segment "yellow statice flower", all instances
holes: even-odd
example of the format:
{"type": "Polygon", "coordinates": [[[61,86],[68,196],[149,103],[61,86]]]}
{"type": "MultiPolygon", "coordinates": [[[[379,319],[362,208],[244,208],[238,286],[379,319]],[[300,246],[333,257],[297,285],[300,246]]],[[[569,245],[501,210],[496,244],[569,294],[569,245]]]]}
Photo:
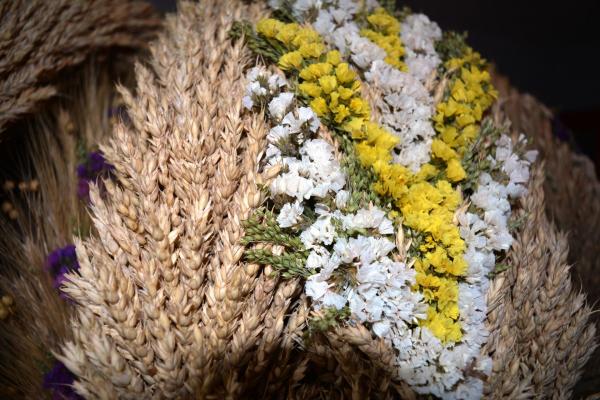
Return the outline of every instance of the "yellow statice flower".
{"type": "Polygon", "coordinates": [[[334,91],[337,87],[337,80],[335,76],[331,75],[327,75],[320,77],[318,81],[320,86],[322,90],[325,94],[329,94],[334,91]]]}
{"type": "Polygon", "coordinates": [[[310,101],[309,105],[313,111],[318,115],[316,116],[322,117],[326,116],[329,112],[329,109],[326,102],[324,98],[320,97],[317,97],[310,101]]]}
{"type": "Polygon", "coordinates": [[[459,182],[466,178],[466,173],[458,159],[450,159],[447,164],[446,175],[451,182],[459,182]]]}
{"type": "Polygon", "coordinates": [[[287,46],[292,45],[293,39],[297,36],[300,29],[299,25],[295,23],[289,24],[284,24],[278,27],[277,34],[276,32],[275,38],[287,46]]]}
{"type": "Polygon", "coordinates": [[[369,28],[363,28],[360,32],[361,36],[365,37],[383,49],[386,53],[385,61],[390,65],[402,71],[406,71],[407,67],[402,60],[405,53],[400,37],[400,22],[383,8],[377,8],[372,15],[367,16],[367,20],[369,24],[369,28]]]}
{"type": "Polygon", "coordinates": [[[302,55],[305,58],[317,58],[321,56],[325,49],[324,45],[320,43],[307,43],[309,44],[304,44],[300,46],[298,50],[302,55]]]}
{"type": "Polygon", "coordinates": [[[341,63],[341,55],[339,51],[337,50],[332,50],[326,53],[326,62],[331,65],[336,66],[341,63]]]}
{"type": "Polygon", "coordinates": [[[332,65],[326,62],[321,62],[319,63],[314,63],[309,65],[300,71],[299,75],[303,80],[308,81],[318,80],[320,77],[331,74],[333,67],[332,65]]]}
{"type": "Polygon", "coordinates": [[[299,83],[298,88],[301,93],[305,95],[313,98],[320,97],[322,92],[322,88],[316,83],[312,82],[304,82],[300,84],[299,83]]]}
{"type": "Polygon", "coordinates": [[[259,21],[256,26],[256,29],[258,33],[268,38],[275,38],[277,34],[285,24],[277,20],[271,18],[267,18],[259,21]]]}
{"type": "Polygon", "coordinates": [[[283,54],[280,58],[278,64],[281,69],[285,71],[288,70],[297,69],[301,67],[304,60],[301,53],[298,51],[293,51],[283,54]]]}

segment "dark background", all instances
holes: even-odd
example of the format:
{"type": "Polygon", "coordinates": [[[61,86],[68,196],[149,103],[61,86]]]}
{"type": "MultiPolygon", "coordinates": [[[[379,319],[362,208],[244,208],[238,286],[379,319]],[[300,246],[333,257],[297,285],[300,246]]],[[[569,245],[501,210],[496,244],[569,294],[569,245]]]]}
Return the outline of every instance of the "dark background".
{"type": "MultiPolygon", "coordinates": [[[[577,147],[594,160],[598,171],[600,164],[600,2],[592,1],[488,1],[466,0],[447,1],[423,0],[398,1],[398,7],[409,6],[414,12],[422,12],[438,23],[443,30],[468,31],[470,45],[496,64],[498,72],[509,77],[514,86],[533,95],[551,108],[572,133],[577,147]]],[[[162,11],[175,11],[175,0],[148,0],[162,11]]]]}

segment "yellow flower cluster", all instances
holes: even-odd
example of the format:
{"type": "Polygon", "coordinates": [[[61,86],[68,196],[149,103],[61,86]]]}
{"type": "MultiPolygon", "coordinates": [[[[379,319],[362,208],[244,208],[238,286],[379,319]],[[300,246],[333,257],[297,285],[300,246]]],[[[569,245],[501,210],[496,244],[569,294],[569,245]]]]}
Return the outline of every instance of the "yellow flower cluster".
{"type": "Polygon", "coordinates": [[[400,37],[400,22],[383,8],[377,8],[372,15],[367,16],[367,20],[369,24],[369,28],[363,28],[360,32],[361,36],[366,37],[384,50],[386,54],[385,62],[394,67],[402,71],[407,71],[407,67],[402,60],[405,53],[400,37]]]}
{"type": "MultiPolygon", "coordinates": [[[[419,233],[422,239],[419,248],[421,256],[415,263],[417,274],[417,287],[424,295],[430,306],[427,320],[422,323],[443,341],[458,341],[463,336],[459,322],[458,295],[458,278],[466,272],[467,265],[463,257],[465,245],[453,220],[455,212],[462,200],[460,191],[450,184],[464,179],[465,173],[460,163],[460,157],[466,145],[477,135],[482,112],[491,104],[494,94],[489,89],[489,76],[479,68],[481,60],[476,53],[469,52],[464,59],[448,61],[447,68],[461,72],[459,77],[452,82],[451,97],[439,106],[435,121],[439,137],[432,146],[434,157],[446,163],[446,179],[435,180],[440,171],[432,164],[424,164],[418,172],[414,173],[403,166],[392,162],[392,151],[399,139],[371,120],[371,113],[368,104],[360,95],[360,82],[355,72],[341,58],[338,51],[326,52],[322,40],[314,30],[292,23],[288,25],[269,18],[258,23],[257,31],[264,36],[279,41],[288,51],[279,58],[279,67],[298,77],[298,90],[323,121],[354,138],[357,154],[362,164],[373,169],[379,178],[373,189],[381,195],[390,197],[404,218],[403,224],[419,233]]],[[[399,23],[384,12],[379,11],[368,17],[374,32],[389,35],[393,33],[398,41],[395,48],[402,48],[398,35],[399,23]]],[[[401,52],[392,53],[399,61],[401,52]]]]}
{"type": "Polygon", "coordinates": [[[491,106],[497,95],[490,82],[490,75],[485,69],[485,62],[478,53],[469,48],[462,58],[454,58],[447,61],[445,67],[451,73],[457,73],[451,84],[448,97],[445,101],[438,104],[436,114],[433,119],[435,123],[435,128],[439,135],[432,143],[432,153],[435,157],[444,161],[447,165],[446,176],[451,182],[459,182],[467,176],[459,161],[468,147],[476,138],[479,132],[479,127],[484,111],[491,106]]]}

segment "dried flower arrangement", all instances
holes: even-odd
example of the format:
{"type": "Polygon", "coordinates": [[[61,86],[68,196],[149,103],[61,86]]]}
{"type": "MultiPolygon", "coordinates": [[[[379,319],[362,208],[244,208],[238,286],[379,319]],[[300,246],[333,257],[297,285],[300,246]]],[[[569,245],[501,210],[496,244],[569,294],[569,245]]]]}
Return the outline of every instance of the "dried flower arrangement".
{"type": "MultiPolygon", "coordinates": [[[[166,17],[165,30],[152,46],[149,64],[136,64],[136,89],[118,88],[128,114],[92,140],[101,146],[76,167],[73,142],[68,152],[58,150],[65,135],[41,135],[48,160],[40,159],[37,220],[23,225],[29,229],[14,266],[26,262],[44,267],[2,276],[2,291],[20,295],[1,299],[10,328],[0,336],[18,353],[33,349],[39,363],[50,351],[57,362],[42,379],[41,368],[21,375],[22,382],[66,398],[414,398],[431,396],[455,399],[568,397],[596,343],[585,298],[571,287],[566,240],[545,216],[543,165],[524,134],[512,132],[484,61],[459,35],[444,32],[425,16],[378,5],[375,1],[272,0],[265,4],[209,1],[199,4],[180,2],[178,14],[166,17]],[[31,335],[17,336],[25,327],[25,317],[36,321],[31,335]],[[43,295],[44,308],[22,309],[43,295]],[[57,187],[65,188],[70,207],[62,205],[57,187]],[[74,245],[65,247],[75,229],[74,245]],[[53,225],[68,228],[52,233],[53,225]]],[[[12,379],[14,373],[3,363],[3,376],[12,379]]],[[[88,112],[93,114],[111,107],[105,103],[88,112]]]]}

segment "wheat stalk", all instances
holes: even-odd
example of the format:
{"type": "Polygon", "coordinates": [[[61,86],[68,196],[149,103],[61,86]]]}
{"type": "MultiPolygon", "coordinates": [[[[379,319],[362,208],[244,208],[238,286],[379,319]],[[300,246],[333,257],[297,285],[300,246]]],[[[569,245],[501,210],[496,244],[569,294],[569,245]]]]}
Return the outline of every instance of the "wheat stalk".
{"type": "Polygon", "coordinates": [[[160,23],[150,6],[143,2],[110,0],[75,2],[64,0],[48,2],[41,0],[18,0],[3,2],[0,6],[0,132],[4,130],[7,124],[32,111],[39,102],[57,94],[59,90],[50,80],[60,71],[79,64],[96,50],[116,46],[135,48],[144,47],[160,23]]]}

